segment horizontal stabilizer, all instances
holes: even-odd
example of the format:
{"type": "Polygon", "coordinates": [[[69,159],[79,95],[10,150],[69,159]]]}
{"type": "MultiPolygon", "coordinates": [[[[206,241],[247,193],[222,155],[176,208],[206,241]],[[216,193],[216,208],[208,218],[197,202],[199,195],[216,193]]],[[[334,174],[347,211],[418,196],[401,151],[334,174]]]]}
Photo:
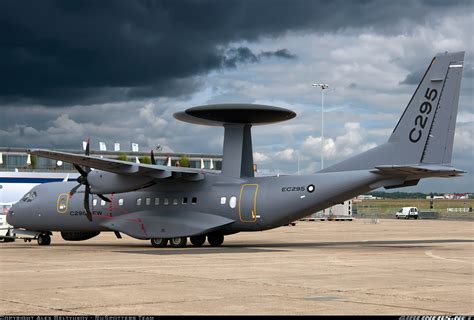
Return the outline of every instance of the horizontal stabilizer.
{"type": "Polygon", "coordinates": [[[199,212],[188,211],[184,212],[165,212],[145,211],[135,212],[136,213],[127,214],[112,218],[101,224],[111,230],[121,232],[138,239],[163,238],[184,237],[208,233],[215,230],[220,227],[233,223],[235,221],[230,219],[216,215],[199,212]]]}
{"type": "Polygon", "coordinates": [[[387,165],[375,166],[380,172],[392,175],[400,175],[411,176],[416,175],[416,176],[443,177],[447,177],[458,176],[466,172],[450,166],[440,165],[436,165],[423,164],[419,165],[387,165]]]}

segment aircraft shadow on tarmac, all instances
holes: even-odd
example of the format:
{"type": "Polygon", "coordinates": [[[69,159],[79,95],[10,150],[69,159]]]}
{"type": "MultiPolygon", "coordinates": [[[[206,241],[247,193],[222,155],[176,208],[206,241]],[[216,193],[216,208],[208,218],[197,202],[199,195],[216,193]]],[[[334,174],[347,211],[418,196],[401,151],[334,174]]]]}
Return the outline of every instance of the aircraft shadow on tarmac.
{"type": "Polygon", "coordinates": [[[164,249],[150,248],[150,250],[114,250],[114,252],[125,253],[162,255],[185,254],[200,254],[227,253],[231,254],[240,253],[265,252],[284,252],[291,248],[315,248],[336,247],[345,248],[349,247],[356,248],[375,248],[379,247],[397,249],[431,248],[430,244],[455,243],[473,243],[474,240],[466,239],[433,239],[429,240],[404,240],[362,241],[340,242],[314,242],[292,243],[280,243],[230,244],[220,247],[211,247],[205,246],[196,248],[191,246],[184,248],[168,248],[164,249]]]}

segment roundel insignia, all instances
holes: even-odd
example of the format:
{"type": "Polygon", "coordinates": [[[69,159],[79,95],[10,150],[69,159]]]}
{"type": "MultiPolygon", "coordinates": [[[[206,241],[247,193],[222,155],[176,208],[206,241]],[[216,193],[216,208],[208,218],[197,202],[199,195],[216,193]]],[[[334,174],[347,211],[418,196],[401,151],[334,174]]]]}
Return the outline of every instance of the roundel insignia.
{"type": "Polygon", "coordinates": [[[311,193],[314,192],[315,188],[316,187],[312,184],[310,184],[309,186],[308,184],[307,191],[311,193]]]}

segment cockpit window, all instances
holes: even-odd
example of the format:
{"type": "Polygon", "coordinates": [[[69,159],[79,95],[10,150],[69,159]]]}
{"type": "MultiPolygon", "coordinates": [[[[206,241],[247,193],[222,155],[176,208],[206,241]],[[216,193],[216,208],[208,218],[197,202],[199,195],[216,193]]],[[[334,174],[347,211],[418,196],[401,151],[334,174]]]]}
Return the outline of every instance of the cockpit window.
{"type": "Polygon", "coordinates": [[[30,202],[34,200],[35,199],[37,195],[35,191],[31,191],[26,194],[25,195],[22,199],[22,201],[26,202],[30,202]]]}

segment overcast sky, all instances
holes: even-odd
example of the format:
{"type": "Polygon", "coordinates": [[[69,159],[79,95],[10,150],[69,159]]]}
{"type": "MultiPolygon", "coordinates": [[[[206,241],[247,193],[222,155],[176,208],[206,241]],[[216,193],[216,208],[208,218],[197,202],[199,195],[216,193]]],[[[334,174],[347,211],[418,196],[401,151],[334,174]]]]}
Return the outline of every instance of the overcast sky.
{"type": "MultiPolygon", "coordinates": [[[[298,116],[288,122],[253,128],[254,159],[262,173],[297,174],[310,173],[320,170],[321,132],[321,93],[311,83],[324,82],[331,86],[325,94],[325,167],[386,141],[410,99],[424,71],[436,53],[447,51],[466,51],[452,165],[474,174],[474,58],[474,1],[294,1],[228,1],[15,1],[2,0],[0,6],[0,145],[8,147],[81,148],[84,138],[91,138],[94,149],[103,140],[111,150],[114,142],[120,142],[123,150],[130,150],[130,142],[137,142],[142,152],[161,144],[165,151],[222,154],[223,129],[180,123],[172,117],[173,113],[198,105],[217,103],[258,103],[293,109],[298,116]]],[[[404,188],[399,191],[474,192],[474,175],[450,179],[429,179],[412,188],[404,188]]]]}

